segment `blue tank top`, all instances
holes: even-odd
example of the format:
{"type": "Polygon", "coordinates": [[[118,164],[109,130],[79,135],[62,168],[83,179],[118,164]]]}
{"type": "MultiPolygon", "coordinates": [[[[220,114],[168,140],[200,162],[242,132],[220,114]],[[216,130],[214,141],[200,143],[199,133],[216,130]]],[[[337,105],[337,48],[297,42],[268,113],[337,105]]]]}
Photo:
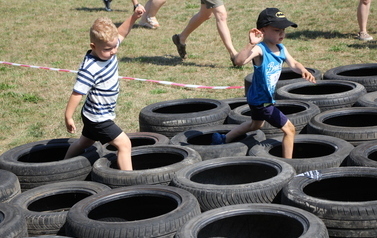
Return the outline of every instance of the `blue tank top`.
{"type": "Polygon", "coordinates": [[[257,45],[262,49],[262,62],[260,66],[254,65],[254,71],[251,84],[246,95],[248,104],[256,106],[266,103],[275,103],[274,97],[276,85],[281,73],[283,64],[286,59],[285,48],[283,44],[279,44],[277,45],[280,51],[280,55],[276,55],[269,49],[266,44],[262,42],[257,45]]]}

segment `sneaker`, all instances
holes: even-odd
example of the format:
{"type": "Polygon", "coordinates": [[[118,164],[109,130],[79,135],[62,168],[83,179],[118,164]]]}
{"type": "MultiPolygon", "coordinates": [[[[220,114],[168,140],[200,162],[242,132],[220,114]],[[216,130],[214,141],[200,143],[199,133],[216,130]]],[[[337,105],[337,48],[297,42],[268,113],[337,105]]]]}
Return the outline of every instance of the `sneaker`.
{"type": "Polygon", "coordinates": [[[111,7],[110,9],[110,4],[112,0],[103,0],[103,1],[105,5],[105,10],[108,11],[112,11],[111,7]]]}
{"type": "Polygon", "coordinates": [[[146,28],[151,29],[156,29],[160,27],[160,26],[156,18],[157,17],[147,17],[147,22],[140,22],[139,25],[146,28]]]}
{"type": "Polygon", "coordinates": [[[186,51],[186,44],[181,44],[180,39],[178,34],[176,34],[172,36],[172,40],[175,45],[176,45],[177,49],[177,50],[179,54],[182,59],[185,59],[187,54],[186,51]]]}
{"type": "Polygon", "coordinates": [[[211,145],[216,145],[225,144],[226,142],[226,135],[224,134],[217,133],[213,133],[212,136],[212,141],[211,145]]]}
{"type": "Polygon", "coordinates": [[[368,34],[369,33],[359,32],[358,34],[358,38],[359,40],[368,41],[373,40],[373,37],[368,34]]]}

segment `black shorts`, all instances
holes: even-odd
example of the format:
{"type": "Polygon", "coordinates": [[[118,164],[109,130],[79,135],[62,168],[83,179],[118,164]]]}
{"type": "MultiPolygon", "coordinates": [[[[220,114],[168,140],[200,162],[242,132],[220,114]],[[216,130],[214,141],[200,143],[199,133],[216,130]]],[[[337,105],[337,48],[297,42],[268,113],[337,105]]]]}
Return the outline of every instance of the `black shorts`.
{"type": "Polygon", "coordinates": [[[262,105],[258,106],[249,105],[251,112],[251,114],[252,120],[265,121],[266,121],[276,128],[281,128],[287,123],[288,119],[281,111],[272,104],[271,104],[267,106],[262,105]]]}
{"type": "Polygon", "coordinates": [[[102,122],[93,122],[88,119],[83,115],[82,114],[82,119],[84,126],[82,131],[82,135],[90,139],[95,141],[99,141],[103,144],[107,143],[114,140],[117,137],[123,132],[121,128],[120,128],[115,124],[113,120],[109,120],[102,122]]]}

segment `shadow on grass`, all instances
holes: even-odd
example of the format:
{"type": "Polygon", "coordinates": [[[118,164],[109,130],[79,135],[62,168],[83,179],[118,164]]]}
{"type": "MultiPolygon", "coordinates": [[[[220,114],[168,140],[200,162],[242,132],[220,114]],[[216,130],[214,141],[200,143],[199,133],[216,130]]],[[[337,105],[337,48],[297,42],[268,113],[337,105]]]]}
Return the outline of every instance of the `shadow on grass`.
{"type": "MultiPolygon", "coordinates": [[[[102,11],[106,11],[104,7],[100,8],[101,7],[96,8],[82,7],[78,8],[76,8],[73,10],[80,11],[95,12],[102,11]]],[[[122,10],[113,9],[112,11],[115,12],[128,12],[130,11],[122,10]]]]}
{"type": "Polygon", "coordinates": [[[350,38],[356,36],[353,34],[344,34],[337,31],[316,31],[304,30],[302,31],[298,31],[287,33],[287,38],[292,39],[303,39],[301,40],[309,39],[326,38],[324,39],[343,38],[350,38]]]}
{"type": "Polygon", "coordinates": [[[353,48],[358,49],[365,49],[369,48],[370,49],[377,49],[377,41],[375,40],[371,41],[365,42],[361,42],[357,44],[351,44],[347,46],[353,48]]]}
{"type": "Polygon", "coordinates": [[[148,64],[152,64],[164,66],[175,66],[179,65],[188,66],[205,67],[214,68],[219,68],[221,67],[214,65],[216,64],[198,64],[191,62],[186,62],[179,57],[177,56],[167,55],[163,55],[165,56],[142,56],[134,58],[124,57],[119,60],[122,62],[135,62],[148,64]]]}

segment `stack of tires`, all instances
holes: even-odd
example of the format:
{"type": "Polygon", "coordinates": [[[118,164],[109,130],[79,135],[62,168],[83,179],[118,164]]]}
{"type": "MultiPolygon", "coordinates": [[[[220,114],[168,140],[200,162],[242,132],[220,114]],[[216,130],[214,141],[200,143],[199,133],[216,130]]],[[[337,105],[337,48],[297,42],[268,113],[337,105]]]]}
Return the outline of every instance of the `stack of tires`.
{"type": "MultiPolygon", "coordinates": [[[[267,123],[259,130],[242,135],[233,142],[221,145],[211,145],[211,138],[214,133],[225,134],[242,123],[250,120],[250,112],[245,97],[218,100],[201,98],[172,100],[148,105],[140,111],[139,118],[140,131],[127,134],[133,146],[131,155],[134,171],[122,171],[118,169],[116,149],[109,144],[103,145],[96,143],[82,154],[71,159],[63,160],[66,150],[75,139],[55,139],[33,142],[10,149],[0,156],[0,237],[10,238],[39,237],[75,237],[79,238],[152,237],[158,238],[189,237],[304,237],[311,238],[342,237],[377,237],[376,194],[369,188],[374,185],[377,174],[377,140],[375,78],[375,63],[328,70],[322,80],[321,71],[310,69],[317,79],[317,84],[308,83],[289,69],[284,68],[276,94],[276,105],[295,125],[297,134],[294,143],[293,159],[282,158],[282,132],[267,123]]],[[[245,89],[251,83],[245,79],[245,89]]]]}

